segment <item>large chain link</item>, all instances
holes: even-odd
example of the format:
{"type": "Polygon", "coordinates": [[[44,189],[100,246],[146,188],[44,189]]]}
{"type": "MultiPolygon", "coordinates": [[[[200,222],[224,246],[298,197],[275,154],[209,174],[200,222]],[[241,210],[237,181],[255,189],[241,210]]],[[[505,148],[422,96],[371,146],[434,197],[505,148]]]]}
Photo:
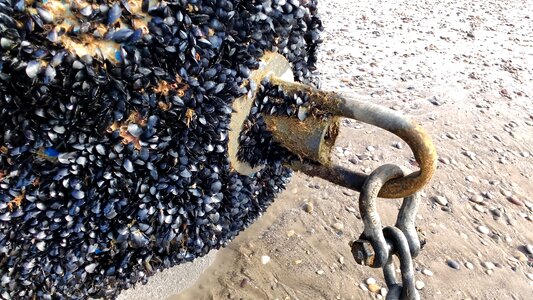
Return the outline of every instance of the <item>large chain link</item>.
{"type": "Polygon", "coordinates": [[[361,191],[359,201],[359,207],[364,225],[364,230],[360,238],[352,243],[352,253],[356,261],[360,264],[383,269],[386,284],[389,289],[386,299],[391,300],[403,299],[412,300],[421,299],[416,289],[412,259],[418,255],[421,245],[415,225],[415,220],[420,198],[417,193],[404,198],[394,227],[389,226],[382,228],[381,220],[377,211],[376,202],[380,190],[387,181],[405,176],[404,172],[399,166],[387,164],[380,167],[373,171],[365,182],[361,191]],[[393,260],[393,255],[398,256],[400,262],[401,278],[401,285],[396,278],[396,271],[393,260]]]}

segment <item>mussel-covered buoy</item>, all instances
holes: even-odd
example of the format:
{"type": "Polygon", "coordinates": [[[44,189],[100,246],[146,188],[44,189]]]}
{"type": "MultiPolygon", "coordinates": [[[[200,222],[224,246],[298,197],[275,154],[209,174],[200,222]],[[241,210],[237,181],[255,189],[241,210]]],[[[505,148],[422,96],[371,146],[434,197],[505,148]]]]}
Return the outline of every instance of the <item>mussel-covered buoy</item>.
{"type": "Polygon", "coordinates": [[[292,172],[281,165],[289,153],[274,143],[261,117],[261,113],[303,116],[298,107],[305,103],[305,97],[286,99],[276,89],[261,88],[240,138],[239,159],[265,167],[249,176],[236,173],[228,156],[228,136],[233,101],[251,91],[250,74],[261,66],[261,57],[268,52],[279,52],[291,63],[295,80],[311,84],[321,26],[314,0],[0,0],[0,297],[6,299],[113,298],[122,290],[145,281],[155,272],[196,258],[225,245],[259,216],[287,182],[292,172]]]}

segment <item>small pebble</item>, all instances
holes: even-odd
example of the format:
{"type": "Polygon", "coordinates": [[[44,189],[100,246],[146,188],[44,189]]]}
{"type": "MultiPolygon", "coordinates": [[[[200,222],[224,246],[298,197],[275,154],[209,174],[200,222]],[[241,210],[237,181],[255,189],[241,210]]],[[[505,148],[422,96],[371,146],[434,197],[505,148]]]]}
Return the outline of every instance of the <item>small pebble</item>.
{"type": "Polygon", "coordinates": [[[533,245],[529,244],[525,246],[527,251],[530,255],[533,255],[533,245]]]}
{"type": "Polygon", "coordinates": [[[423,274],[431,277],[432,275],[433,277],[433,272],[431,270],[427,269],[423,269],[422,272],[423,274]]]}
{"type": "Polygon", "coordinates": [[[319,270],[315,272],[319,275],[323,275],[324,273],[324,271],[323,270],[319,270]]]}
{"type": "Polygon", "coordinates": [[[487,275],[491,275],[493,272],[493,270],[491,269],[487,269],[486,272],[487,275]]]}
{"type": "Polygon", "coordinates": [[[344,225],[342,223],[338,222],[333,224],[332,225],[332,226],[335,230],[340,231],[342,231],[344,229],[344,225]]]}
{"type": "Polygon", "coordinates": [[[507,259],[512,262],[514,263],[518,263],[519,261],[513,257],[508,257],[507,259]]]}
{"type": "Polygon", "coordinates": [[[339,257],[339,262],[340,264],[344,264],[344,257],[342,256],[339,257]]]}
{"type": "Polygon", "coordinates": [[[366,160],[370,159],[370,156],[365,154],[360,154],[362,155],[357,155],[358,159],[364,161],[362,160],[366,160]]]}
{"type": "Polygon", "coordinates": [[[353,164],[358,164],[359,163],[358,159],[352,158],[351,159],[350,157],[349,162],[353,164]]]}
{"type": "Polygon", "coordinates": [[[466,176],[465,179],[470,182],[473,182],[474,181],[474,177],[470,175],[468,176],[466,176]]]}
{"type": "Polygon", "coordinates": [[[479,195],[475,195],[471,197],[470,200],[471,201],[477,204],[480,204],[484,202],[483,197],[484,196],[479,195]]]}
{"type": "Polygon", "coordinates": [[[242,288],[243,288],[247,286],[249,282],[249,279],[247,278],[245,278],[241,281],[240,286],[242,288]]]}
{"type": "Polygon", "coordinates": [[[368,290],[367,286],[363,283],[362,283],[358,286],[364,291],[368,291],[368,290]]]}
{"type": "Polygon", "coordinates": [[[263,255],[265,256],[261,256],[261,263],[264,265],[268,264],[270,262],[271,258],[269,256],[263,255]]]}
{"type": "Polygon", "coordinates": [[[305,203],[303,207],[304,208],[304,212],[305,211],[308,213],[312,213],[314,208],[313,204],[311,203],[305,203]]]}
{"type": "Polygon", "coordinates": [[[445,157],[439,157],[439,161],[443,164],[448,165],[450,164],[450,159],[449,159],[445,157]]]}
{"type": "Polygon", "coordinates": [[[460,265],[457,261],[453,260],[447,260],[446,262],[448,265],[449,266],[454,269],[460,269],[460,265]]]}
{"type": "Polygon", "coordinates": [[[287,237],[291,237],[294,236],[295,232],[294,230],[290,230],[286,232],[287,236],[287,237]]]}
{"type": "Polygon", "coordinates": [[[465,155],[471,159],[471,160],[475,160],[476,159],[476,155],[475,153],[470,151],[466,151],[465,153],[464,151],[464,155],[465,155]]]}
{"type": "Polygon", "coordinates": [[[416,289],[421,290],[425,287],[425,283],[422,281],[417,280],[415,284],[416,288],[416,289]]]}
{"type": "Polygon", "coordinates": [[[522,201],[515,196],[516,195],[512,195],[508,197],[507,196],[507,200],[512,203],[519,206],[523,206],[523,205],[522,201]]]}
{"type": "Polygon", "coordinates": [[[497,199],[495,198],[497,197],[490,192],[488,191],[486,191],[482,193],[483,197],[484,197],[491,200],[497,199]]]}
{"type": "Polygon", "coordinates": [[[492,209],[491,212],[496,220],[497,217],[498,218],[499,218],[503,215],[502,214],[500,210],[496,208],[497,209],[492,209]]]}
{"type": "Polygon", "coordinates": [[[445,206],[448,204],[448,200],[445,197],[441,196],[435,196],[434,198],[435,202],[443,206],[445,206]]]}
{"type": "Polygon", "coordinates": [[[485,268],[491,270],[495,268],[496,266],[495,267],[494,263],[490,262],[482,262],[481,265],[485,268]]]}
{"type": "Polygon", "coordinates": [[[357,210],[353,207],[349,206],[348,205],[345,209],[350,212],[353,213],[357,213],[357,210]]]}
{"type": "Polygon", "coordinates": [[[525,205],[528,209],[533,210],[533,202],[527,201],[528,200],[524,201],[523,201],[525,205]]]}
{"type": "MultiPolygon", "coordinates": [[[[451,139],[457,139],[457,137],[452,133],[446,133],[446,136],[451,139]]],[[[469,155],[467,154],[466,154],[467,156],[469,155]]],[[[475,157],[475,154],[474,155],[475,157]]]]}
{"type": "Polygon", "coordinates": [[[478,226],[477,229],[480,233],[487,234],[491,233],[490,232],[490,231],[487,227],[483,226],[478,226]]]}
{"type": "Polygon", "coordinates": [[[371,277],[367,279],[366,279],[365,283],[368,285],[377,284],[377,283],[376,279],[375,279],[371,277]]]}
{"type": "Polygon", "coordinates": [[[380,295],[384,297],[387,296],[388,292],[389,291],[385,288],[381,288],[380,293],[380,295]]]}
{"type": "Polygon", "coordinates": [[[374,151],[375,149],[376,148],[372,146],[368,146],[366,149],[370,152],[374,151]]]}
{"type": "Polygon", "coordinates": [[[373,293],[378,293],[381,289],[381,287],[379,285],[375,284],[370,284],[369,286],[368,284],[368,289],[373,293]]]}
{"type": "Polygon", "coordinates": [[[527,262],[528,260],[527,256],[523,253],[521,251],[515,250],[513,253],[513,257],[517,259],[522,262],[527,262]]]}
{"type": "Polygon", "coordinates": [[[500,192],[503,196],[508,197],[512,196],[512,193],[509,191],[505,190],[501,189],[503,190],[500,190],[500,192]]]}
{"type": "Polygon", "coordinates": [[[439,100],[436,96],[433,96],[427,100],[432,104],[436,106],[440,106],[443,105],[443,102],[439,100]]]}
{"type": "Polygon", "coordinates": [[[485,208],[481,205],[479,204],[475,204],[474,207],[475,210],[479,212],[483,213],[485,212],[485,208]]]}
{"type": "Polygon", "coordinates": [[[470,269],[468,270],[473,270],[474,266],[472,263],[468,262],[465,263],[466,268],[470,269]]]}

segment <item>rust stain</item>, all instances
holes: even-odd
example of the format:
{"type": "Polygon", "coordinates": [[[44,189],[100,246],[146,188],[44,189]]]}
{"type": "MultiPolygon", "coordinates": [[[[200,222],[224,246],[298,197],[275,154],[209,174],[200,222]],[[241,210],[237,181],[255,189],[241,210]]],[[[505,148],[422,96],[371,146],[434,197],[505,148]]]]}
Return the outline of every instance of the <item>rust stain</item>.
{"type": "Polygon", "coordinates": [[[388,198],[401,198],[409,196],[418,191],[428,184],[436,171],[437,163],[437,154],[436,149],[430,137],[421,126],[413,122],[411,128],[402,130],[395,130],[393,133],[403,139],[410,147],[420,167],[419,171],[414,172],[407,176],[389,181],[384,185],[379,194],[379,197],[388,198]]]}

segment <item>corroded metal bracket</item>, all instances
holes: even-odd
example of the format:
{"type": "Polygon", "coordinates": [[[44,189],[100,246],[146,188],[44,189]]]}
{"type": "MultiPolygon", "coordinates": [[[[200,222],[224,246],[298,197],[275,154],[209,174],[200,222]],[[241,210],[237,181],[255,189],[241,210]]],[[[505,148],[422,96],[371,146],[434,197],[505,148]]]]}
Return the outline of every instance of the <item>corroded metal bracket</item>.
{"type": "Polygon", "coordinates": [[[297,93],[303,93],[307,95],[310,105],[333,115],[328,119],[324,120],[309,116],[303,121],[290,119],[286,117],[264,116],[268,126],[272,132],[276,141],[305,160],[292,162],[290,167],[303,172],[311,176],[318,176],[339,185],[360,191],[368,175],[355,172],[330,164],[331,151],[338,133],[338,117],[350,118],[382,128],[396,135],[406,142],[413,152],[414,156],[420,167],[420,171],[414,172],[406,176],[387,181],[378,195],[385,198],[403,198],[411,195],[425,186],[429,182],[435,171],[437,154],[434,146],[430,138],[420,125],[395,111],[373,104],[346,97],[333,92],[322,91],[311,86],[293,82],[290,64],[282,55],[275,53],[267,53],[264,58],[264,65],[252,74],[250,81],[255,87],[248,95],[236,101],[234,108],[236,112],[232,118],[231,130],[234,138],[230,137],[230,158],[235,169],[244,174],[250,174],[260,169],[245,168],[246,164],[237,160],[236,155],[238,148],[238,136],[241,132],[242,124],[247,116],[257,92],[257,87],[264,79],[268,79],[271,84],[283,90],[289,97],[297,93]]]}
{"type": "Polygon", "coordinates": [[[262,169],[262,166],[252,167],[246,162],[240,161],[237,156],[239,148],[239,137],[244,123],[249,114],[252,107],[260,85],[262,81],[265,77],[273,75],[281,79],[289,82],[294,80],[292,69],[289,62],[282,56],[276,53],[269,52],[265,54],[261,59],[259,69],[252,72],[248,81],[243,84],[249,85],[249,92],[241,97],[235,100],[232,107],[233,111],[230,122],[230,130],[228,134],[229,141],[228,144],[228,154],[232,169],[243,175],[250,175],[262,169]]]}
{"type": "Polygon", "coordinates": [[[275,140],[293,153],[302,158],[312,159],[322,165],[330,165],[331,161],[331,152],[338,134],[339,128],[339,117],[331,117],[327,119],[318,119],[309,117],[302,121],[293,118],[285,117],[278,117],[265,114],[264,118],[268,128],[272,133],[275,140]]]}
{"type": "MultiPolygon", "coordinates": [[[[313,104],[334,115],[354,119],[386,130],[396,135],[406,142],[413,152],[414,156],[420,167],[420,171],[415,172],[407,176],[392,180],[386,183],[381,190],[379,196],[386,198],[402,198],[413,194],[427,184],[435,172],[437,155],[436,150],[429,136],[420,125],[393,110],[370,103],[348,98],[333,92],[322,91],[310,86],[298,83],[288,82],[273,76],[270,80],[272,84],[281,88],[290,95],[298,92],[307,94],[313,104]]],[[[343,177],[342,173],[329,166],[319,165],[314,166],[304,165],[294,165],[295,168],[314,176],[319,176],[330,181],[331,175],[335,178],[343,177]]],[[[362,186],[350,186],[360,192],[362,186]]],[[[334,182],[340,184],[339,179],[334,182]]]]}

